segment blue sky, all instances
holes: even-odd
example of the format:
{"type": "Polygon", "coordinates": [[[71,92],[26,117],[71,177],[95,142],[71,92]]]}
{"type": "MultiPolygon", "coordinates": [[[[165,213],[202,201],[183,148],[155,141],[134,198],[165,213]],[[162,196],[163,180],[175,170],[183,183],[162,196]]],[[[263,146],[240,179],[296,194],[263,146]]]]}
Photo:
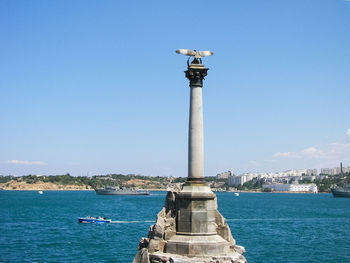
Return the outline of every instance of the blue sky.
{"type": "Polygon", "coordinates": [[[237,173],[337,166],[341,160],[345,166],[350,166],[350,2],[341,0],[279,1],[107,1],[12,1],[1,0],[0,5],[0,99],[0,174],[61,174],[69,172],[74,175],[117,173],[168,176],[187,176],[187,141],[189,94],[188,82],[185,78],[186,58],[175,53],[175,49],[184,48],[213,51],[215,55],[203,60],[209,71],[203,89],[205,150],[205,176],[228,170],[237,173]]]}

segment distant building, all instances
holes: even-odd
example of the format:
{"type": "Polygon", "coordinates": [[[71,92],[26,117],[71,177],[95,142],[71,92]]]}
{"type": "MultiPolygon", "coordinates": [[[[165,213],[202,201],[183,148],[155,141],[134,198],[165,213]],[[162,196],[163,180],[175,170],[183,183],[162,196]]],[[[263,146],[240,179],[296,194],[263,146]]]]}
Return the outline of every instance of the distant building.
{"type": "Polygon", "coordinates": [[[344,173],[350,172],[350,167],[344,167],[342,168],[344,173]]]}
{"type": "Polygon", "coordinates": [[[318,169],[307,169],[305,174],[309,176],[317,176],[318,174],[318,169]]]}
{"type": "Polygon", "coordinates": [[[302,180],[306,180],[304,179],[309,180],[311,181],[311,182],[315,180],[316,178],[316,176],[312,175],[304,175],[306,176],[303,176],[299,179],[302,180]]]}
{"type": "Polygon", "coordinates": [[[329,175],[333,175],[333,169],[329,168],[321,168],[320,173],[321,174],[329,175]]]}
{"type": "Polygon", "coordinates": [[[340,167],[336,167],[334,168],[321,168],[321,170],[320,174],[333,175],[340,174],[340,167]]]}
{"type": "Polygon", "coordinates": [[[234,186],[243,185],[244,183],[249,181],[253,179],[253,175],[251,174],[242,174],[244,175],[234,176],[229,176],[228,179],[228,185],[230,186],[234,186]]]}
{"type": "Polygon", "coordinates": [[[244,181],[245,182],[243,178],[242,180],[242,176],[229,176],[228,179],[228,186],[234,186],[243,185],[244,181]]]}
{"type": "Polygon", "coordinates": [[[217,179],[228,179],[229,176],[234,176],[234,175],[231,171],[227,171],[227,172],[220,173],[216,175],[217,179]]]}
{"type": "Polygon", "coordinates": [[[296,192],[309,192],[316,193],[318,192],[316,184],[265,184],[261,187],[266,188],[268,188],[274,191],[285,192],[283,191],[296,192]]]}

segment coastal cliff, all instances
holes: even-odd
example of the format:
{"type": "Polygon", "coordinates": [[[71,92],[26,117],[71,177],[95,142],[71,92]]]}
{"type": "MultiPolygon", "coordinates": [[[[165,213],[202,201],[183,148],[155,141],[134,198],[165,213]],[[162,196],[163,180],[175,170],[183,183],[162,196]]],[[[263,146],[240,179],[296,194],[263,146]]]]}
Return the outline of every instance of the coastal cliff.
{"type": "Polygon", "coordinates": [[[92,190],[92,187],[87,185],[67,185],[57,184],[49,182],[39,182],[31,184],[21,181],[19,182],[15,180],[12,180],[6,183],[0,183],[0,188],[4,190],[92,190]]]}
{"type": "Polygon", "coordinates": [[[171,180],[170,178],[162,177],[149,177],[138,175],[130,175],[112,174],[88,177],[84,176],[71,176],[69,173],[64,175],[51,175],[47,176],[43,175],[10,176],[0,176],[0,189],[7,190],[89,190],[98,188],[102,188],[106,186],[116,186],[129,188],[155,189],[154,190],[166,189],[171,180]]]}

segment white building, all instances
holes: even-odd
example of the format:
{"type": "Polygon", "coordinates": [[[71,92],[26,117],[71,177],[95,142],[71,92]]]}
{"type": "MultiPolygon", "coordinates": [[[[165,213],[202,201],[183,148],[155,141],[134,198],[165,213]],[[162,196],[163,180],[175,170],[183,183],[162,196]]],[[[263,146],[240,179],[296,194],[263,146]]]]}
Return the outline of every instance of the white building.
{"type": "Polygon", "coordinates": [[[242,174],[244,175],[234,176],[229,176],[228,179],[228,185],[231,186],[243,185],[244,183],[249,181],[253,179],[254,177],[254,175],[252,174],[242,174]]]}
{"type": "Polygon", "coordinates": [[[264,183],[263,188],[269,188],[273,190],[274,191],[278,191],[282,192],[286,191],[293,192],[309,192],[316,193],[318,192],[316,184],[265,184],[264,183]]]}
{"type": "Polygon", "coordinates": [[[334,175],[339,174],[340,174],[340,167],[337,167],[333,168],[321,168],[321,170],[320,174],[334,175]]]}
{"type": "Polygon", "coordinates": [[[307,169],[305,174],[311,176],[317,176],[318,174],[318,169],[307,169]]]}
{"type": "MultiPolygon", "coordinates": [[[[320,174],[332,175],[336,175],[341,173],[341,171],[340,167],[336,167],[332,168],[321,168],[320,174]]],[[[343,173],[350,172],[350,167],[342,167],[343,171],[343,173]]]]}
{"type": "Polygon", "coordinates": [[[216,175],[217,179],[226,179],[230,176],[234,176],[234,175],[231,171],[227,171],[227,172],[220,173],[216,175]]]}
{"type": "Polygon", "coordinates": [[[350,172],[350,167],[343,167],[343,171],[344,173],[349,172],[350,172]]]}
{"type": "Polygon", "coordinates": [[[228,186],[232,186],[243,185],[245,182],[245,177],[241,176],[229,176],[228,179],[228,186]]]}

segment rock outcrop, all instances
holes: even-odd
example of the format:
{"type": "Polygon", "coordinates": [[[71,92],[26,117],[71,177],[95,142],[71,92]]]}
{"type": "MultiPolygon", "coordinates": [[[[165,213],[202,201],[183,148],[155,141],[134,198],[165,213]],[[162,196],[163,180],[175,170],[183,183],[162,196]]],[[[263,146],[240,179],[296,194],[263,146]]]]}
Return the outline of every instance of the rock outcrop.
{"type": "Polygon", "coordinates": [[[218,255],[195,257],[190,257],[174,254],[166,253],[166,247],[167,241],[173,237],[176,233],[176,197],[180,190],[181,189],[175,189],[167,193],[165,205],[159,213],[158,212],[156,223],[149,228],[148,238],[142,238],[139,243],[138,251],[132,263],[242,263],[247,262],[243,255],[245,251],[244,247],[236,245],[236,242],[232,236],[230,229],[224,217],[216,210],[216,214],[215,218],[217,234],[229,243],[230,251],[224,255],[218,255]]]}

